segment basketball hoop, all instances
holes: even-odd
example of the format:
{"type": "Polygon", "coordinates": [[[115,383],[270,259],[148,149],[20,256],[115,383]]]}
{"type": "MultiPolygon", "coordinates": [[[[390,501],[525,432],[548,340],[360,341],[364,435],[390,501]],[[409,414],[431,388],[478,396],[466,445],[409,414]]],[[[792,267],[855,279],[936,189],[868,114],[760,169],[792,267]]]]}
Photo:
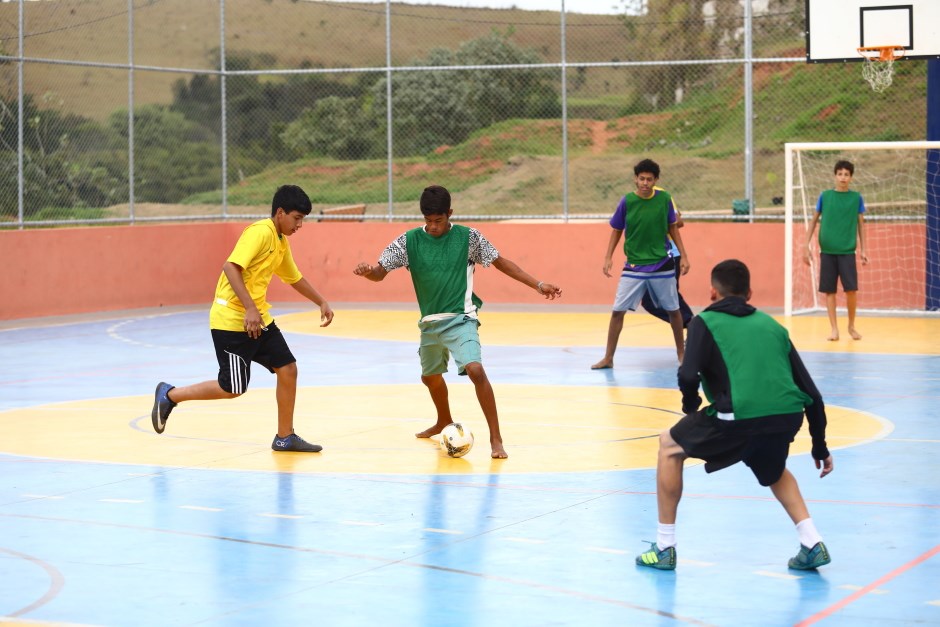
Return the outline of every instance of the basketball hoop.
{"type": "Polygon", "coordinates": [[[894,66],[894,61],[903,57],[906,49],[902,46],[893,45],[889,46],[858,47],[858,53],[864,58],[863,76],[875,92],[880,93],[885,91],[893,82],[894,66]]]}

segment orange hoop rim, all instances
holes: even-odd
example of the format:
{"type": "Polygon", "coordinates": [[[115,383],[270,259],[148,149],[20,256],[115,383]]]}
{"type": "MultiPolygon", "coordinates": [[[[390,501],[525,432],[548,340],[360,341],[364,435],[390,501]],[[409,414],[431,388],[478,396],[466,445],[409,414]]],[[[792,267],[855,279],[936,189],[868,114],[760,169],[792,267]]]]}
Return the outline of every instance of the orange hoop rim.
{"type": "Polygon", "coordinates": [[[897,60],[903,57],[906,51],[905,46],[895,45],[887,46],[875,46],[861,47],[857,48],[858,53],[867,60],[874,61],[880,61],[884,62],[897,60]],[[873,52],[878,53],[877,56],[868,54],[873,52]]]}

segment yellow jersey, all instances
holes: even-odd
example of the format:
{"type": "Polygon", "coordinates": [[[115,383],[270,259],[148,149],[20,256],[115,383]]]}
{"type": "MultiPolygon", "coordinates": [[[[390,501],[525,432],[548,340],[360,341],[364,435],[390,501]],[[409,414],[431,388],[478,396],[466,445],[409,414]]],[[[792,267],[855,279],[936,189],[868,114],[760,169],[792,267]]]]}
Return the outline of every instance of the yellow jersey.
{"type": "MultiPolygon", "coordinates": [[[[270,324],[273,319],[269,312],[271,306],[266,300],[268,286],[273,276],[277,275],[283,282],[292,285],[303,278],[293,259],[287,237],[278,234],[272,220],[267,218],[249,225],[242,233],[227,261],[242,267],[242,277],[251,298],[260,312],[264,326],[270,324]]],[[[235,293],[226,275],[222,272],[217,284],[214,301],[210,311],[210,329],[244,331],[245,308],[235,293]]]]}

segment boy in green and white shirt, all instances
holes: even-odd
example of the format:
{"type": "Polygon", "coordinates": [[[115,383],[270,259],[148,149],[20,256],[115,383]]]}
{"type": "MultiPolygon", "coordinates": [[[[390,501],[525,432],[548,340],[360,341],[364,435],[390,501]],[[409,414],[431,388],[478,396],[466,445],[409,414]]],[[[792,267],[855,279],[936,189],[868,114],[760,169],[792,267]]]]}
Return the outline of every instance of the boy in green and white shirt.
{"type": "Polygon", "coordinates": [[[472,291],[476,263],[486,267],[492,265],[508,276],[536,290],[547,299],[559,297],[562,293],[558,286],[537,280],[498,252],[478,230],[449,222],[452,214],[450,193],[444,188],[436,185],[425,188],[420,199],[420,206],[426,225],[408,231],[400,236],[384,250],[375,266],[365,262],[358,264],[353,273],[375,282],[382,281],[394,268],[409,268],[421,314],[419,325],[421,336],[419,351],[422,369],[421,379],[428,389],[438,413],[433,426],[415,435],[419,438],[428,438],[438,434],[453,421],[449,407],[447,386],[442,376],[452,353],[460,375],[466,374],[473,383],[490,432],[491,456],[498,459],[507,458],[499,428],[495,396],[482,364],[477,315],[482,302],[472,291]]]}
{"type": "Polygon", "coordinates": [[[867,266],[868,258],[865,252],[864,223],[865,204],[860,193],[849,189],[854,172],[854,164],[845,160],[840,160],[834,166],[835,188],[822,192],[818,200],[815,215],[808,232],[804,260],[807,265],[811,264],[811,242],[816,226],[820,223],[819,238],[820,254],[819,291],[826,294],[827,312],[831,327],[830,341],[837,341],[839,337],[836,313],[837,280],[841,281],[846,296],[849,335],[856,341],[862,338],[855,328],[858,284],[856,258],[856,246],[863,264],[867,266]]]}

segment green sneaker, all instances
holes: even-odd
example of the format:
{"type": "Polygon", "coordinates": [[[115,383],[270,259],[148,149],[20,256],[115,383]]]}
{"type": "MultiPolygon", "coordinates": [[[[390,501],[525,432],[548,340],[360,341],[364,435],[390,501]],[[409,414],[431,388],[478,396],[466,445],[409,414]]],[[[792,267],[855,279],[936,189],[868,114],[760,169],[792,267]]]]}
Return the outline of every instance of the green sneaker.
{"type": "Polygon", "coordinates": [[[675,547],[669,547],[663,550],[659,549],[656,543],[651,543],[650,550],[640,554],[636,558],[636,565],[648,567],[663,570],[674,570],[676,567],[676,552],[675,547]]]}
{"type": "Polygon", "coordinates": [[[827,549],[823,542],[819,542],[810,549],[802,545],[798,554],[789,560],[788,565],[790,569],[803,570],[812,570],[830,563],[831,559],[827,549]]]}

